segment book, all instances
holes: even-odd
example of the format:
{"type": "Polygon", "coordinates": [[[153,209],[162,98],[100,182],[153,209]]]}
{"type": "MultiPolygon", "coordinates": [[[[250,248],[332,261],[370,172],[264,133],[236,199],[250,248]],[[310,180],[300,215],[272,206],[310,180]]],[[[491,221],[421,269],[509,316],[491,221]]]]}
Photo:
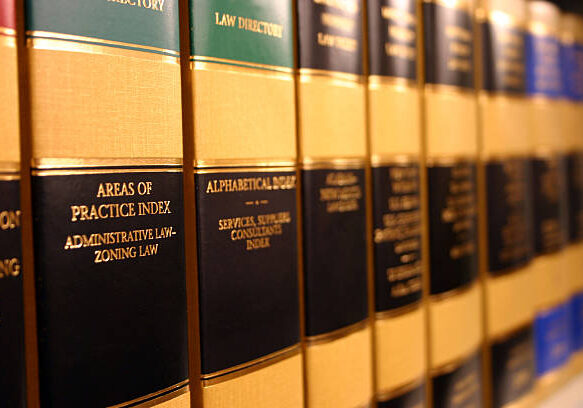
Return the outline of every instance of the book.
{"type": "Polygon", "coordinates": [[[411,407],[425,404],[426,351],[425,312],[422,302],[424,268],[422,256],[421,185],[421,132],[420,93],[418,87],[418,38],[419,20],[416,0],[369,0],[367,4],[368,26],[368,117],[369,147],[372,169],[372,201],[375,295],[374,351],[375,385],[375,398],[379,407],[411,407]]]}
{"type": "Polygon", "coordinates": [[[298,138],[298,160],[301,168],[302,224],[302,264],[304,285],[305,325],[304,334],[306,401],[308,407],[358,407],[371,405],[373,396],[372,367],[372,331],[370,319],[371,283],[369,277],[371,233],[367,224],[367,182],[366,93],[364,63],[364,2],[359,0],[336,1],[328,0],[297,0],[298,71],[297,84],[298,138]]]}
{"type": "Polygon", "coordinates": [[[481,357],[482,331],[481,288],[478,278],[478,257],[477,174],[478,144],[477,101],[474,85],[475,76],[474,57],[474,19],[475,3],[471,0],[444,1],[421,1],[423,30],[424,84],[423,106],[424,122],[424,155],[427,185],[427,212],[429,281],[428,320],[429,395],[435,408],[457,405],[482,406],[482,366],[481,357]]]}
{"type": "Polygon", "coordinates": [[[251,0],[195,0],[190,2],[192,88],[184,91],[192,93],[193,101],[195,177],[197,222],[198,294],[200,349],[193,352],[200,353],[199,378],[193,378],[200,390],[204,407],[274,407],[299,408],[303,406],[303,388],[299,300],[296,135],[294,76],[294,30],[292,1],[251,0]]]}
{"type": "Polygon", "coordinates": [[[579,371],[583,366],[583,303],[583,277],[579,270],[583,264],[583,140],[580,135],[580,130],[582,122],[583,106],[583,17],[574,13],[567,7],[561,19],[561,57],[563,85],[565,99],[562,116],[563,132],[566,139],[568,152],[567,157],[567,188],[569,200],[568,222],[569,228],[569,244],[565,250],[568,278],[568,288],[570,296],[570,315],[572,364],[575,371],[579,371]]]}
{"type": "Polygon", "coordinates": [[[25,2],[28,63],[28,100],[30,124],[30,156],[33,218],[40,399],[40,406],[79,407],[189,406],[187,329],[183,231],[182,148],[179,50],[178,1],[166,0],[110,1],[33,0],[25,2]]]}
{"type": "Polygon", "coordinates": [[[533,272],[530,266],[534,251],[531,195],[532,185],[530,163],[532,151],[529,142],[528,123],[528,107],[525,97],[525,45],[526,1],[491,1],[482,1],[478,10],[479,80],[478,78],[480,125],[481,217],[482,226],[481,235],[482,245],[481,270],[484,284],[485,308],[485,371],[486,401],[489,406],[500,407],[510,404],[529,404],[535,380],[533,325],[535,312],[533,292],[535,287],[533,272]]]}
{"type": "Polygon", "coordinates": [[[566,142],[557,119],[561,116],[562,77],[561,79],[559,34],[560,12],[557,6],[545,1],[529,1],[528,6],[528,32],[526,44],[526,88],[529,99],[528,105],[529,112],[528,129],[533,149],[532,170],[533,179],[532,200],[534,207],[534,223],[535,258],[532,265],[535,284],[534,297],[537,311],[534,327],[536,373],[538,378],[537,395],[540,399],[556,383],[557,373],[568,360],[570,347],[567,299],[568,293],[566,267],[564,253],[568,232],[568,200],[566,184],[566,142]]]}
{"type": "Polygon", "coordinates": [[[4,102],[0,105],[0,182],[0,352],[0,370],[3,374],[0,378],[0,393],[4,405],[17,408],[26,407],[24,341],[23,281],[22,276],[21,244],[20,175],[19,117],[18,110],[19,100],[18,91],[15,8],[15,3],[11,0],[0,3],[0,81],[0,94],[4,102]]]}

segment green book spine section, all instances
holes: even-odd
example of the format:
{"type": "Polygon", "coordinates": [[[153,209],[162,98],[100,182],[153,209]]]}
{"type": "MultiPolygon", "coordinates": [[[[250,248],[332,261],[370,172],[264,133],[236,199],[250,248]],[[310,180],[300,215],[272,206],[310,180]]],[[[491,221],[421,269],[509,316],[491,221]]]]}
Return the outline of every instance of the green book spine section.
{"type": "Polygon", "coordinates": [[[367,116],[369,153],[371,162],[373,267],[374,273],[374,342],[375,398],[379,407],[425,407],[426,389],[426,313],[423,303],[423,280],[427,278],[422,251],[422,217],[421,108],[418,81],[418,43],[420,31],[420,19],[416,1],[369,0],[367,4],[368,62],[367,116]]]}
{"type": "Polygon", "coordinates": [[[31,156],[32,196],[40,398],[42,406],[77,407],[83,406],[134,407],[146,406],[190,407],[189,398],[182,180],[182,137],[178,21],[178,0],[92,1],[33,0],[25,3],[30,105],[31,156]]]}
{"type": "Polygon", "coordinates": [[[5,0],[0,3],[0,86],[0,96],[3,101],[0,107],[0,193],[0,358],[3,373],[0,377],[0,393],[3,405],[18,408],[25,408],[26,402],[24,340],[23,282],[22,273],[20,186],[20,166],[18,98],[17,53],[15,14],[15,1],[5,0]]]}
{"type": "Polygon", "coordinates": [[[194,164],[197,221],[198,293],[201,375],[198,379],[204,407],[276,407],[302,408],[303,392],[298,271],[298,232],[295,101],[294,90],[294,34],[292,0],[190,0],[191,70],[192,85],[193,106],[194,130],[194,164]]]}
{"type": "Polygon", "coordinates": [[[479,262],[478,203],[478,142],[477,99],[474,86],[476,72],[474,43],[476,2],[458,0],[454,1],[420,1],[423,29],[423,76],[424,152],[427,186],[427,215],[429,280],[428,323],[430,397],[435,408],[462,405],[481,406],[483,381],[481,352],[482,338],[482,289],[478,278],[479,262]]]}

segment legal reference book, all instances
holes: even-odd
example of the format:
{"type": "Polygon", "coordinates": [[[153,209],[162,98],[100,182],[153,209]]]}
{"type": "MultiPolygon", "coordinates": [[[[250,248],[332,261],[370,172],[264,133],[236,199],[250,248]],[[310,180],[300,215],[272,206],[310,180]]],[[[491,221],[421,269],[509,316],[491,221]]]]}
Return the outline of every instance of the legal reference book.
{"type": "Polygon", "coordinates": [[[23,290],[21,260],[21,240],[19,163],[20,159],[19,140],[18,91],[15,16],[15,3],[11,0],[0,1],[0,68],[0,97],[3,101],[0,105],[0,275],[0,373],[0,396],[2,403],[9,407],[22,408],[26,407],[25,380],[24,342],[23,290]]]}
{"type": "Polygon", "coordinates": [[[375,319],[375,398],[379,407],[414,407],[425,406],[426,346],[425,321],[425,309],[422,304],[423,280],[421,201],[421,129],[420,98],[417,79],[419,20],[416,0],[369,0],[367,4],[368,22],[368,116],[369,150],[372,168],[372,201],[375,297],[374,305],[375,319]]]}
{"type": "Polygon", "coordinates": [[[435,408],[463,405],[482,406],[482,374],[481,351],[482,337],[481,290],[478,278],[477,154],[477,100],[474,85],[474,20],[475,2],[466,0],[442,1],[421,0],[423,29],[424,85],[424,148],[427,182],[427,210],[429,281],[428,319],[430,396],[435,408]]]}
{"type": "Polygon", "coordinates": [[[536,288],[534,292],[536,313],[534,328],[536,373],[538,378],[537,397],[542,398],[557,382],[557,374],[568,360],[570,347],[568,309],[567,267],[563,249],[567,243],[568,225],[568,210],[566,178],[566,141],[562,131],[561,114],[562,79],[560,64],[560,44],[559,39],[560,9],[548,1],[528,1],[528,31],[526,45],[526,88],[529,99],[528,129],[533,150],[532,168],[533,186],[532,192],[535,256],[532,266],[536,288]]]}
{"type": "Polygon", "coordinates": [[[192,89],[184,90],[193,94],[194,148],[195,170],[197,213],[198,294],[200,350],[200,378],[194,378],[201,392],[204,407],[299,408],[303,406],[302,360],[300,338],[297,212],[296,135],[294,80],[294,34],[292,1],[252,0],[192,0],[190,4],[192,89]]]}
{"type": "Polygon", "coordinates": [[[363,54],[364,45],[363,36],[364,2],[359,0],[336,1],[328,0],[297,0],[298,74],[297,80],[298,120],[298,158],[301,169],[303,250],[302,263],[304,287],[305,325],[304,333],[306,404],[308,408],[327,407],[350,408],[368,406],[373,398],[372,369],[372,330],[369,319],[369,250],[370,236],[367,224],[367,184],[366,93],[363,54]]]}
{"type": "Polygon", "coordinates": [[[580,131],[583,124],[583,16],[568,12],[561,17],[561,57],[564,99],[562,122],[564,135],[566,139],[568,152],[567,159],[567,187],[569,203],[568,219],[569,233],[569,244],[564,252],[567,258],[568,288],[570,299],[570,317],[572,364],[574,371],[580,371],[583,367],[583,300],[583,274],[581,270],[583,263],[583,136],[580,131]]]}
{"type": "Polygon", "coordinates": [[[32,193],[40,397],[42,407],[137,407],[142,406],[189,407],[189,400],[182,194],[182,146],[178,17],[178,0],[144,0],[133,2],[78,0],[32,0],[25,3],[30,105],[32,193]]]}
{"type": "Polygon", "coordinates": [[[531,153],[528,130],[528,107],[525,97],[525,46],[526,0],[482,0],[477,13],[479,28],[479,65],[480,77],[478,81],[480,125],[481,217],[482,226],[481,235],[482,245],[481,270],[484,284],[485,304],[485,368],[486,402],[493,407],[532,403],[529,398],[535,379],[533,327],[534,313],[534,276],[530,265],[533,255],[533,240],[530,157],[531,153]]]}

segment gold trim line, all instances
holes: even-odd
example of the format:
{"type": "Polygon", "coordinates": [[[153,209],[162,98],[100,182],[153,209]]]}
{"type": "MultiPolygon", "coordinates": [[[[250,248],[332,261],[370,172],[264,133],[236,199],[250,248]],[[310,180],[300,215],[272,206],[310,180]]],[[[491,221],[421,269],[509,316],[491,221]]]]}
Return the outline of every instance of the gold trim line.
{"type": "Polygon", "coordinates": [[[94,45],[106,45],[120,47],[127,47],[144,51],[156,52],[170,55],[178,58],[181,54],[177,51],[144,45],[102,39],[98,38],[52,32],[42,31],[34,31],[30,30],[26,32],[27,39],[32,40],[36,39],[55,40],[70,41],[74,42],[87,43],[94,45]]]}
{"type": "Polygon", "coordinates": [[[301,68],[297,71],[301,81],[303,77],[315,77],[313,76],[327,77],[340,80],[354,82],[358,83],[362,83],[366,82],[366,78],[362,75],[342,72],[317,69],[307,68],[301,68]]]}
{"type": "Polygon", "coordinates": [[[20,180],[20,175],[18,174],[2,174],[0,171],[0,181],[11,181],[20,180]]]}
{"type": "Polygon", "coordinates": [[[340,170],[345,169],[360,169],[366,167],[366,160],[363,158],[349,158],[327,159],[321,159],[303,158],[299,164],[300,168],[305,170],[326,169],[336,169],[340,170]]]}
{"type": "Polygon", "coordinates": [[[190,59],[193,62],[200,62],[220,64],[238,66],[236,67],[249,68],[260,69],[264,70],[275,71],[289,74],[293,74],[294,70],[288,67],[264,64],[256,63],[252,62],[242,61],[220,58],[205,56],[197,56],[191,56],[190,59]]]}
{"type": "Polygon", "coordinates": [[[457,358],[450,362],[438,367],[429,369],[430,374],[430,378],[432,378],[446,374],[454,371],[459,368],[466,363],[472,358],[476,356],[480,359],[481,344],[477,348],[469,352],[464,355],[457,358]]]}
{"type": "Polygon", "coordinates": [[[31,173],[34,176],[62,176],[75,175],[98,174],[114,174],[137,173],[182,173],[182,169],[172,168],[131,168],[117,169],[100,168],[96,169],[71,169],[63,170],[59,169],[51,170],[32,170],[31,173]]]}
{"type": "Polygon", "coordinates": [[[308,347],[319,344],[326,343],[342,338],[362,330],[369,326],[369,319],[367,318],[363,320],[354,324],[326,333],[312,336],[306,336],[305,341],[307,343],[308,347]]]}
{"type": "Polygon", "coordinates": [[[297,168],[289,166],[287,167],[271,167],[267,168],[257,167],[248,167],[228,168],[206,169],[195,169],[194,171],[195,175],[200,174],[208,174],[227,173],[231,173],[235,174],[240,173],[249,173],[247,172],[255,173],[268,172],[272,173],[279,172],[291,172],[295,173],[297,168]]]}
{"type": "Polygon", "coordinates": [[[152,401],[144,401],[146,400],[150,400],[158,395],[166,393],[174,389],[177,394],[172,393],[173,397],[181,394],[187,391],[188,389],[189,380],[186,380],[174,385],[155,392],[123,403],[110,406],[107,408],[121,408],[126,407],[130,405],[134,405],[142,401],[147,403],[143,405],[139,405],[140,408],[146,408],[147,404],[152,401]],[[182,391],[179,394],[178,391],[182,391]]]}
{"type": "Polygon", "coordinates": [[[421,308],[423,303],[422,298],[414,303],[399,307],[394,309],[382,311],[377,311],[375,314],[375,320],[377,321],[381,320],[385,320],[394,318],[414,312],[421,308]]]}
{"type": "Polygon", "coordinates": [[[20,170],[20,166],[18,162],[0,162],[0,173],[18,173],[20,170]]]}
{"type": "Polygon", "coordinates": [[[243,167],[278,167],[295,166],[296,162],[295,159],[280,158],[282,159],[236,159],[232,160],[228,159],[204,160],[195,160],[194,165],[195,168],[209,168],[222,167],[226,168],[243,167]]]}
{"type": "Polygon", "coordinates": [[[369,75],[368,78],[369,89],[378,89],[387,86],[399,88],[407,88],[405,89],[417,88],[417,81],[407,78],[391,76],[373,75],[369,75]]]}
{"type": "Polygon", "coordinates": [[[16,36],[16,30],[11,28],[4,27],[0,27],[0,35],[7,36],[16,36]]]}
{"type": "Polygon", "coordinates": [[[425,83],[424,88],[425,92],[429,91],[435,93],[446,93],[452,94],[459,95],[476,96],[476,91],[472,83],[472,87],[467,87],[452,85],[443,84],[425,83]]]}
{"type": "Polygon", "coordinates": [[[478,161],[478,157],[477,152],[475,156],[470,155],[464,156],[453,156],[431,157],[426,158],[426,167],[449,166],[464,164],[475,165],[477,166],[478,161]]]}
{"type": "Polygon", "coordinates": [[[222,382],[247,374],[269,366],[300,353],[301,349],[300,344],[296,344],[248,362],[237,365],[226,369],[203,375],[201,377],[204,386],[206,386],[222,382]]]}
{"type": "Polygon", "coordinates": [[[480,282],[478,276],[471,281],[462,286],[454,288],[444,292],[436,294],[429,294],[429,299],[430,305],[433,303],[437,303],[455,296],[457,296],[470,291],[476,287],[480,282]]]}
{"type": "Polygon", "coordinates": [[[391,166],[408,165],[412,165],[416,164],[420,165],[421,159],[419,156],[413,155],[408,155],[405,154],[401,155],[388,156],[376,155],[371,155],[371,165],[373,168],[378,167],[391,166]]]}
{"type": "Polygon", "coordinates": [[[533,329],[534,323],[534,314],[530,321],[519,325],[510,329],[504,331],[495,335],[487,335],[487,340],[490,347],[494,345],[508,340],[512,338],[512,337],[529,328],[533,329]]]}
{"type": "Polygon", "coordinates": [[[420,387],[423,386],[425,379],[425,374],[423,376],[415,380],[409,382],[403,385],[397,387],[391,390],[383,391],[376,391],[375,397],[378,402],[384,402],[403,395],[420,387]]]}
{"type": "Polygon", "coordinates": [[[96,158],[92,159],[74,158],[40,158],[38,159],[32,159],[31,164],[33,168],[41,170],[46,169],[64,169],[94,167],[121,167],[152,166],[182,167],[182,159],[176,158],[150,158],[110,158],[106,159],[96,158]]]}

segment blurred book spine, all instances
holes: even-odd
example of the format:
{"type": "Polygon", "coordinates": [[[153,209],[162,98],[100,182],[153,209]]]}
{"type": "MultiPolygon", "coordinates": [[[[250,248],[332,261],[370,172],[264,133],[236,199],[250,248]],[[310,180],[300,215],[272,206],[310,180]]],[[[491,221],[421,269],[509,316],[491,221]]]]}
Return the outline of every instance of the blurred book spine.
{"type": "Polygon", "coordinates": [[[537,313],[534,326],[536,373],[538,378],[537,395],[540,398],[557,383],[557,374],[568,360],[570,351],[567,272],[567,267],[564,249],[567,243],[568,232],[567,158],[566,141],[562,129],[564,124],[559,120],[562,106],[561,98],[563,90],[560,62],[560,43],[559,39],[560,9],[548,1],[531,1],[527,3],[528,15],[526,46],[526,89],[529,99],[529,132],[534,155],[532,161],[533,186],[532,191],[535,251],[535,257],[532,265],[535,284],[534,296],[537,313]]]}
{"type": "Polygon", "coordinates": [[[444,1],[422,1],[424,61],[424,150],[427,169],[429,249],[429,300],[428,304],[430,393],[434,408],[462,405],[482,406],[482,365],[481,361],[482,327],[482,293],[478,277],[478,260],[477,169],[478,147],[477,100],[475,91],[474,42],[474,20],[475,2],[466,0],[444,1]]]}
{"type": "Polygon", "coordinates": [[[363,0],[329,1],[297,0],[298,69],[297,85],[298,105],[298,150],[302,181],[303,274],[304,278],[306,403],[309,407],[331,406],[348,408],[366,406],[373,401],[372,371],[372,329],[369,318],[369,301],[368,256],[370,237],[367,227],[367,184],[366,93],[363,51],[365,46],[363,24],[365,6],[363,0]]]}
{"type": "Polygon", "coordinates": [[[533,330],[534,308],[534,277],[530,266],[534,250],[532,219],[530,149],[528,130],[528,107],[525,97],[525,44],[526,2],[522,0],[503,1],[482,0],[477,12],[479,53],[478,78],[480,123],[481,199],[481,237],[483,253],[481,264],[485,298],[485,366],[486,404],[496,408],[514,404],[528,404],[535,379],[533,330]]]}
{"type": "Polygon", "coordinates": [[[367,0],[368,26],[368,115],[369,147],[372,169],[372,202],[375,297],[374,307],[375,317],[375,360],[374,364],[376,380],[375,397],[379,407],[414,407],[425,406],[426,349],[425,310],[422,304],[424,269],[422,255],[421,170],[421,120],[418,81],[418,48],[419,20],[416,0],[367,0]]]}

